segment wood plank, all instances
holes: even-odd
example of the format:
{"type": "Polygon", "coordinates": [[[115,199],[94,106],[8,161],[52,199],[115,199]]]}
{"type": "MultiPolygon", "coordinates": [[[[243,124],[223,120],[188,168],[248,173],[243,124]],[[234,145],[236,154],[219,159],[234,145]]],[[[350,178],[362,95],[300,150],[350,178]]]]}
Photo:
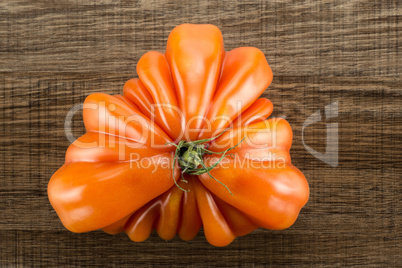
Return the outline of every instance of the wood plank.
{"type": "Polygon", "coordinates": [[[76,235],[68,232],[40,231],[42,232],[14,231],[10,232],[0,231],[0,238],[4,239],[5,243],[0,244],[0,264],[15,265],[33,263],[38,266],[77,266],[84,267],[103,266],[132,267],[133,264],[143,266],[160,266],[169,263],[176,266],[182,266],[190,264],[197,266],[245,266],[294,266],[301,267],[306,266],[329,267],[360,266],[365,263],[374,266],[382,266],[386,263],[390,267],[397,267],[400,260],[397,238],[384,239],[381,235],[365,234],[359,235],[329,234],[294,234],[278,233],[270,231],[256,231],[246,237],[241,237],[227,247],[221,248],[206,247],[204,236],[197,236],[192,242],[183,242],[176,238],[171,241],[161,241],[155,233],[146,241],[142,243],[134,243],[123,235],[114,236],[112,240],[109,235],[99,232],[76,235]],[[5,257],[10,258],[10,262],[4,262],[5,257]]]}
{"type": "Polygon", "coordinates": [[[400,39],[399,34],[401,27],[399,20],[402,8],[398,0],[374,1],[352,1],[310,0],[301,2],[285,1],[240,1],[233,3],[229,1],[185,1],[186,3],[171,1],[137,1],[120,3],[116,1],[39,1],[30,1],[6,3],[2,4],[2,20],[0,20],[0,71],[13,71],[30,72],[34,71],[81,72],[109,72],[134,74],[137,60],[148,50],[164,51],[168,34],[175,26],[185,22],[215,24],[222,30],[227,50],[242,46],[256,46],[265,53],[277,76],[309,75],[362,76],[398,76],[401,68],[399,57],[400,39]]]}

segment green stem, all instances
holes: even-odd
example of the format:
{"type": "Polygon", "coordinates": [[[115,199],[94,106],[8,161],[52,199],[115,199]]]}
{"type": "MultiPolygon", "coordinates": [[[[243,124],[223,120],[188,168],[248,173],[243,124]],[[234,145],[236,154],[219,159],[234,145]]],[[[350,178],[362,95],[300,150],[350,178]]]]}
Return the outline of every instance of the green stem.
{"type": "Polygon", "coordinates": [[[186,190],[179,186],[174,176],[175,165],[177,160],[182,170],[181,175],[181,180],[186,183],[189,181],[185,180],[183,174],[200,175],[206,173],[213,179],[223,185],[228,191],[232,195],[233,195],[229,188],[223,183],[211,175],[210,171],[216,167],[223,159],[225,156],[230,155],[233,157],[233,154],[226,154],[231,150],[237,147],[240,143],[244,141],[245,137],[236,145],[225,150],[220,152],[216,152],[209,150],[205,148],[206,143],[214,140],[220,136],[229,129],[229,128],[216,136],[208,139],[204,139],[195,141],[180,141],[177,145],[173,143],[167,143],[175,146],[176,148],[172,166],[172,176],[174,180],[177,187],[183,191],[187,192],[190,190],[186,190]],[[208,167],[205,164],[203,158],[204,154],[223,154],[216,163],[208,167]]]}

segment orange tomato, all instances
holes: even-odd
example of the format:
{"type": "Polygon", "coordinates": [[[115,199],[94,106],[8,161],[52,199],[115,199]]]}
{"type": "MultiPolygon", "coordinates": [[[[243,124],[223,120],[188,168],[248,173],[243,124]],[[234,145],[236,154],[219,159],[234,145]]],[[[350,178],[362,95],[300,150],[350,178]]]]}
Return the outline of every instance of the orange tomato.
{"type": "Polygon", "coordinates": [[[92,94],[84,101],[83,116],[87,133],[71,144],[67,151],[65,164],[52,176],[48,186],[49,199],[64,226],[72,232],[86,232],[99,229],[111,234],[124,232],[134,241],[145,241],[155,228],[161,238],[168,240],[174,238],[177,233],[183,240],[193,240],[202,226],[207,241],[216,246],[226,246],[237,237],[245,235],[260,227],[270,229],[286,229],[294,223],[301,209],[308,201],[309,187],[304,175],[292,165],[289,153],[292,141],[292,129],[285,119],[266,119],[273,112],[273,104],[266,98],[257,99],[272,81],[272,72],[262,52],[256,48],[240,47],[225,53],[221,32],[214,25],[200,25],[184,24],[175,28],[169,36],[165,53],[150,51],[139,60],[137,67],[138,78],[131,79],[123,86],[123,95],[92,94]]]}

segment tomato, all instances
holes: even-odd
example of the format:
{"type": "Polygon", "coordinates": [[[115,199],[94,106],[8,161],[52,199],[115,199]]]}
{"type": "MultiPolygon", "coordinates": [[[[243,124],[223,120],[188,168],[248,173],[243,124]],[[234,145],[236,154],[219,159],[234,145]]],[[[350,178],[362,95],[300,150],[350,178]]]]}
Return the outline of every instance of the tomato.
{"type": "Polygon", "coordinates": [[[245,235],[260,227],[275,230],[288,228],[294,223],[301,209],[308,201],[309,187],[304,175],[292,165],[289,152],[292,141],[292,130],[287,121],[279,118],[267,119],[274,109],[270,100],[259,97],[272,81],[272,72],[262,52],[254,47],[240,47],[225,53],[221,32],[214,25],[200,25],[184,24],[177,27],[170,33],[165,54],[153,51],[144,54],[137,64],[138,77],[127,81],[123,88],[123,95],[92,94],[84,101],[83,118],[87,133],[79,138],[68,148],[64,165],[52,176],[48,186],[49,199],[64,226],[72,232],[85,232],[101,229],[110,234],[124,232],[134,241],[145,241],[154,229],[162,239],[169,240],[177,235],[184,240],[192,240],[202,227],[209,243],[216,246],[226,246],[237,237],[245,235]]]}

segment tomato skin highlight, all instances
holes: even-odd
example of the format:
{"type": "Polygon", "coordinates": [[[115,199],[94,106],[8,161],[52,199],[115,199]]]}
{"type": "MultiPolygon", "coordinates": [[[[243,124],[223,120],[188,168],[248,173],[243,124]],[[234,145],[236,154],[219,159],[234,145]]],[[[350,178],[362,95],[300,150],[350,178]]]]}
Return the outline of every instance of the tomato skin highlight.
{"type": "Polygon", "coordinates": [[[96,93],[89,95],[84,102],[83,115],[84,124],[87,132],[71,144],[67,150],[64,165],[52,175],[48,185],[49,200],[64,226],[70,231],[80,233],[100,229],[110,234],[125,232],[130,239],[136,242],[146,241],[154,229],[163,240],[171,240],[177,235],[184,241],[192,240],[202,227],[206,240],[213,246],[222,247],[228,245],[237,237],[246,235],[258,228],[281,230],[290,227],[295,221],[309,197],[309,186],[304,174],[291,163],[290,151],[293,135],[291,127],[287,121],[281,118],[267,119],[273,111],[273,103],[265,98],[259,98],[273,80],[272,71],[262,51],[252,47],[241,47],[225,52],[221,31],[214,25],[183,24],[176,27],[169,35],[165,53],[150,51],[143,55],[137,65],[138,78],[129,79],[124,85],[122,95],[111,95],[96,93]],[[176,149],[183,141],[187,144],[208,138],[214,138],[199,144],[209,152],[200,154],[200,162],[185,162],[183,157],[194,158],[199,149],[182,147],[176,149]],[[197,173],[203,164],[207,167],[217,164],[211,170],[197,173]],[[231,155],[222,155],[227,149],[231,155]]]}
{"type": "Polygon", "coordinates": [[[221,65],[225,54],[222,35],[220,31],[216,26],[207,24],[201,25],[183,24],[175,28],[170,34],[168,40],[165,54],[171,70],[173,79],[177,94],[180,109],[183,113],[184,119],[186,123],[185,135],[182,139],[193,140],[197,138],[198,132],[204,122],[196,118],[205,115],[214,95],[217,83],[220,76],[221,65]]]}

